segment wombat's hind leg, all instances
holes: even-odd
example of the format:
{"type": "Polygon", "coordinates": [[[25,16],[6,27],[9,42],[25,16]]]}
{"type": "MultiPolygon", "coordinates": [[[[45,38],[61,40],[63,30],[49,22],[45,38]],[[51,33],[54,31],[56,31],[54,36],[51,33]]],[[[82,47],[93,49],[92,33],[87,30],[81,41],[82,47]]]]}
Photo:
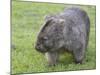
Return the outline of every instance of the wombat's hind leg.
{"type": "Polygon", "coordinates": [[[48,66],[55,66],[58,60],[58,53],[56,52],[49,52],[45,53],[45,54],[48,64],[48,66]]]}
{"type": "Polygon", "coordinates": [[[75,63],[80,64],[84,63],[83,62],[84,57],[85,55],[85,51],[80,49],[76,50],[73,52],[75,60],[75,63]]]}

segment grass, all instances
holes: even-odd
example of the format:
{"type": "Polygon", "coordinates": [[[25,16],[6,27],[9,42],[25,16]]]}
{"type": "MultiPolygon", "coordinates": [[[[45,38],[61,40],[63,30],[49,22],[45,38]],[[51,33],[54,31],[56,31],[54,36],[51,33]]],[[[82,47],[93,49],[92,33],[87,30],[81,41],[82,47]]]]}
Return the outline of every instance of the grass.
{"type": "Polygon", "coordinates": [[[13,47],[11,51],[12,55],[11,56],[12,60],[11,61],[12,64],[11,69],[12,74],[21,73],[31,73],[46,72],[63,71],[79,70],[94,69],[96,68],[96,51],[95,28],[95,6],[78,6],[81,8],[85,10],[88,14],[90,18],[91,23],[90,34],[89,44],[87,49],[86,58],[84,64],[77,64],[77,65],[73,62],[73,58],[72,55],[67,53],[60,56],[60,63],[54,67],[46,67],[47,63],[45,58],[44,55],[43,55],[35,50],[33,46],[36,40],[37,33],[38,33],[40,28],[42,25],[44,21],[44,16],[50,14],[57,13],[61,11],[66,7],[66,8],[72,6],[72,5],[57,4],[41,3],[24,2],[12,1],[12,35],[12,47],[13,47]]]}

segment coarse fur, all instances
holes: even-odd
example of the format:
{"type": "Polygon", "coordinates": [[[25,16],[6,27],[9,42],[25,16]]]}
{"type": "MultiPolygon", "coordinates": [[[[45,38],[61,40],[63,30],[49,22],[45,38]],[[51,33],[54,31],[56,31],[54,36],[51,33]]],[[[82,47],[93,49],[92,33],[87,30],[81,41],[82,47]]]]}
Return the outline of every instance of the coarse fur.
{"type": "Polygon", "coordinates": [[[43,26],[38,35],[35,47],[37,51],[38,51],[45,54],[46,57],[49,64],[50,65],[55,65],[57,62],[59,55],[59,54],[62,49],[62,51],[64,50],[72,53],[75,59],[75,62],[78,63],[82,63],[85,56],[86,49],[88,44],[89,35],[90,27],[90,21],[88,16],[86,12],[83,10],[79,8],[72,7],[72,8],[65,9],[64,11],[59,14],[54,15],[50,16],[48,16],[45,18],[45,22],[43,26]]]}

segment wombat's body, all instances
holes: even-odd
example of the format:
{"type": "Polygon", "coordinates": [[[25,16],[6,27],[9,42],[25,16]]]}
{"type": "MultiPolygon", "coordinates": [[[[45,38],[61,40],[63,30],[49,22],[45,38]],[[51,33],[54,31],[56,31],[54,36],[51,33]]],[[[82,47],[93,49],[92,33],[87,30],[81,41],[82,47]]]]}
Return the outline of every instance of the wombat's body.
{"type": "Polygon", "coordinates": [[[65,11],[61,13],[56,15],[46,17],[46,21],[37,38],[36,46],[36,50],[41,51],[39,52],[45,53],[47,59],[50,65],[53,65],[57,63],[58,57],[59,52],[62,50],[68,51],[72,53],[74,57],[76,62],[78,63],[82,63],[83,60],[85,55],[85,51],[88,43],[89,33],[90,27],[90,23],[89,18],[85,11],[82,10],[78,8],[70,8],[65,10],[63,10],[65,11]]]}

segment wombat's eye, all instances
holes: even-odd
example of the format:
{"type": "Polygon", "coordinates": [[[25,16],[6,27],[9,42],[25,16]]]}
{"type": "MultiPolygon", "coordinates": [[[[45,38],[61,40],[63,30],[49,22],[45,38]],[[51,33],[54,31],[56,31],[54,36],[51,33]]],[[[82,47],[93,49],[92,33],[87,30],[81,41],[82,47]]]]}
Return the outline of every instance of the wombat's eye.
{"type": "Polygon", "coordinates": [[[47,40],[49,38],[47,37],[43,37],[44,40],[47,40]]]}

